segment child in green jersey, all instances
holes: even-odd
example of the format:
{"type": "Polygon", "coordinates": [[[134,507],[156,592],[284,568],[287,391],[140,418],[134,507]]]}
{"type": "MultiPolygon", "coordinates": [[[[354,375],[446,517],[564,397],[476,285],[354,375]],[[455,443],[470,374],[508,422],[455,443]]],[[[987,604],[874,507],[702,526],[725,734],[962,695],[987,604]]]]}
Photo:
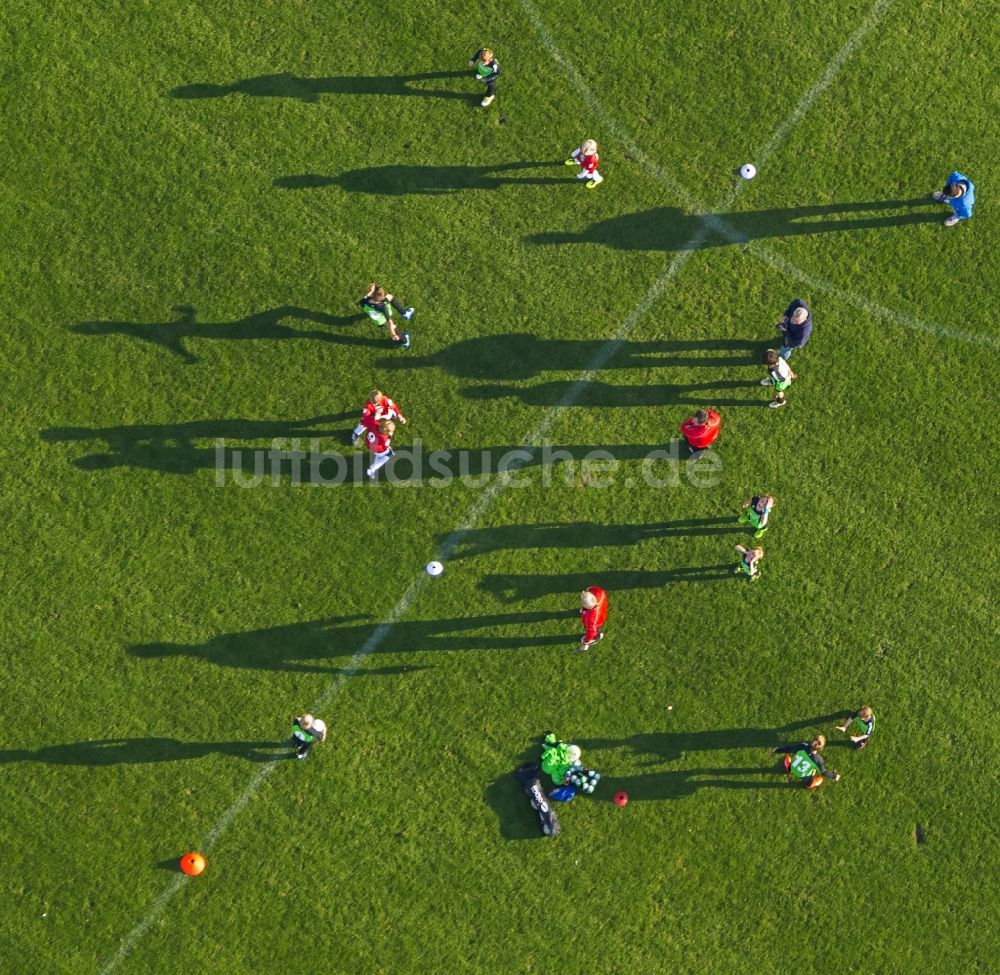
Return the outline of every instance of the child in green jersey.
{"type": "Polygon", "coordinates": [[[741,505],[742,512],[738,519],[738,523],[751,525],[755,530],[753,536],[755,540],[760,540],[768,529],[769,516],[776,499],[771,495],[753,496],[741,505]]]}
{"type": "Polygon", "coordinates": [[[862,749],[866,747],[874,729],[875,723],[873,711],[870,706],[865,705],[853,713],[843,725],[836,726],[838,731],[845,733],[850,733],[850,738],[855,748],[862,749]]]}
{"type": "Polygon", "coordinates": [[[748,549],[741,545],[735,545],[736,551],[741,554],[741,559],[739,564],[734,570],[735,574],[744,573],[750,580],[755,581],[759,576],[759,563],[764,555],[764,551],[762,547],[757,547],[748,549]]]}
{"type": "Polygon", "coordinates": [[[827,769],[820,753],[827,742],[823,735],[818,735],[814,739],[774,748],[774,754],[785,754],[783,766],[786,773],[800,779],[805,787],[809,789],[819,788],[825,777],[837,782],[840,778],[840,773],[827,769]]]}

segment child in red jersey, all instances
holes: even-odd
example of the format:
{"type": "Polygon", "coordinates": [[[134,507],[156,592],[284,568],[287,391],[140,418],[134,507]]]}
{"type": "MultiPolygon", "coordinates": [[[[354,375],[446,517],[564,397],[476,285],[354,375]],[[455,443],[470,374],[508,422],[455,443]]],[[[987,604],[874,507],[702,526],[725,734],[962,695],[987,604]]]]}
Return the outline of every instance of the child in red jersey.
{"type": "Polygon", "coordinates": [[[688,418],[680,425],[680,429],[686,441],[690,451],[690,459],[694,460],[700,457],[717,438],[721,429],[721,416],[716,410],[698,410],[693,416],[688,418]]]}
{"type": "Polygon", "coordinates": [[[375,428],[367,431],[366,440],[372,455],[371,463],[365,474],[373,481],[377,479],[377,471],[392,458],[391,439],[395,430],[395,423],[390,420],[383,420],[378,422],[375,428]]]}
{"type": "Polygon", "coordinates": [[[580,650],[585,650],[594,643],[604,638],[603,627],[607,618],[608,604],[607,593],[598,586],[592,586],[581,593],[581,605],[580,614],[584,629],[584,634],[581,640],[580,650]]]}
{"type": "Polygon", "coordinates": [[[577,179],[587,179],[587,188],[592,189],[602,182],[603,178],[598,170],[599,160],[598,150],[596,141],[592,139],[586,139],[579,148],[573,150],[570,156],[564,163],[568,166],[579,166],[580,171],[577,175],[577,179]]]}
{"type": "Polygon", "coordinates": [[[407,421],[398,405],[390,398],[377,389],[373,389],[361,412],[359,423],[352,432],[351,441],[352,445],[357,443],[361,436],[368,430],[375,430],[379,422],[383,420],[397,420],[404,425],[407,421]]]}

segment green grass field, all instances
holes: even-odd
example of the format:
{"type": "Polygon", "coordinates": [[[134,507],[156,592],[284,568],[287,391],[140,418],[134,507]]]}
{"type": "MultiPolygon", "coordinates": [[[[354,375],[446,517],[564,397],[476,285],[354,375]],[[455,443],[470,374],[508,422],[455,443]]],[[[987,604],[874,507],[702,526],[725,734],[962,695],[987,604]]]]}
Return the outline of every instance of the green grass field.
{"type": "Polygon", "coordinates": [[[780,4],[610,2],[322,4],[272,0],[224,5],[79,2],[6,6],[0,211],[6,376],[2,483],[5,690],[0,712],[0,823],[6,854],[0,903],[0,973],[691,973],[984,973],[998,970],[996,505],[997,215],[1000,30],[986,0],[780,4]],[[276,447],[353,454],[347,436],[372,384],[394,396],[409,416],[395,446],[473,452],[468,470],[527,444],[514,478],[441,479],[421,461],[401,484],[295,485],[288,460],[252,489],[215,465],[276,447]],[[552,727],[605,776],[596,793],[559,808],[562,835],[545,840],[512,773],[552,727]],[[768,410],[759,357],[791,298],[808,300],[817,322],[784,410],[768,410]],[[702,405],[725,417],[710,476],[646,456],[676,443],[678,423],[702,405]],[[784,782],[770,748],[820,731],[831,737],[826,759],[844,778],[810,794],[784,782]],[[764,490],[778,496],[759,582],[733,578],[739,502],[764,490]],[[411,352],[395,350],[355,307],[373,277],[416,306],[411,352]],[[978,184],[976,218],[948,230],[929,195],[957,167],[978,184]],[[592,583],[610,591],[608,638],[579,655],[578,590],[592,583]],[[307,762],[277,761],[293,715],[314,707],[331,731],[307,762]],[[588,193],[561,162],[585,136],[599,140],[605,183],[588,193]],[[484,110],[465,62],[486,43],[504,66],[495,104],[484,110]],[[845,748],[835,720],[864,702],[874,706],[879,726],[866,752],[845,748]],[[202,878],[182,878],[176,858],[198,848],[209,858],[202,878]],[[761,172],[738,188],[733,169],[750,160],[761,172]],[[588,472],[583,459],[600,447],[614,460],[588,472]],[[547,468],[542,441],[574,458],[547,468]],[[431,580],[421,567],[439,556],[447,570],[431,580]]]}

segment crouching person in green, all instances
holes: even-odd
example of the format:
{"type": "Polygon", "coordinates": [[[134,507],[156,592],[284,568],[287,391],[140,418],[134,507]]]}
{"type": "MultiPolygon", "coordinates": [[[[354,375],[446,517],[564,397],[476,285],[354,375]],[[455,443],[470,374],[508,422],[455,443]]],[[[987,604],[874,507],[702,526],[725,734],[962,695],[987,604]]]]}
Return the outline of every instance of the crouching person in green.
{"type": "MultiPolygon", "coordinates": [[[[568,785],[587,793],[592,793],[601,775],[594,770],[584,768],[581,761],[581,751],[579,746],[559,741],[554,733],[549,732],[544,735],[541,751],[541,767],[543,772],[549,775],[557,787],[568,785]]],[[[557,789],[551,797],[559,798],[557,789]]]]}
{"type": "Polygon", "coordinates": [[[325,722],[307,713],[294,719],[292,738],[290,743],[295,749],[295,759],[306,759],[310,750],[316,743],[326,740],[327,730],[325,722]]]}
{"type": "Polygon", "coordinates": [[[827,769],[820,753],[827,742],[823,735],[819,735],[811,741],[804,741],[785,746],[779,746],[774,749],[774,754],[785,754],[783,766],[786,773],[801,780],[804,786],[809,789],[819,788],[825,778],[838,781],[841,775],[835,771],[827,769]]]}
{"type": "Polygon", "coordinates": [[[844,724],[836,726],[838,731],[845,733],[850,733],[851,742],[856,749],[862,749],[866,747],[874,730],[875,722],[873,711],[870,706],[865,705],[852,714],[844,724]]]}

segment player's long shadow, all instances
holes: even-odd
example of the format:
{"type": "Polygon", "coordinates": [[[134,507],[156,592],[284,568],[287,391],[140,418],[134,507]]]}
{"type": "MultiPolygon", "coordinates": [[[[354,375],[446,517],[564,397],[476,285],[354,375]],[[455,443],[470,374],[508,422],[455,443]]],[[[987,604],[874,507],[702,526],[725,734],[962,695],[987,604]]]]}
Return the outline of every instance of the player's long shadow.
{"type": "MultiPolygon", "coordinates": [[[[593,362],[606,350],[607,339],[545,339],[531,333],[513,332],[463,339],[430,354],[401,357],[388,355],[376,364],[380,370],[436,368],[459,378],[501,381],[517,381],[531,379],[545,372],[566,371],[576,374],[590,370],[593,362]]],[[[701,368],[758,365],[768,342],[751,338],[708,338],[695,340],[626,340],[619,345],[614,357],[603,367],[616,369],[701,368]]]]}
{"type": "MultiPolygon", "coordinates": [[[[237,478],[243,487],[259,486],[268,478],[331,487],[347,484],[371,486],[365,476],[369,454],[361,449],[342,453],[334,449],[344,442],[346,430],[332,422],[356,416],[355,412],[300,420],[207,420],[165,425],[149,424],[124,425],[104,428],[54,427],[39,432],[46,442],[103,443],[103,449],[75,458],[74,465],[88,471],[129,467],[188,475],[202,469],[214,470],[220,479],[237,478]]],[[[592,461],[649,461],[648,472],[658,477],[670,466],[678,467],[661,444],[573,445],[528,449],[521,445],[484,446],[469,450],[431,450],[418,443],[393,445],[397,455],[383,470],[381,488],[387,487],[386,481],[400,485],[460,483],[463,487],[482,487],[497,475],[515,481],[523,470],[542,465],[555,476],[567,481],[592,461]]]]}
{"type": "Polygon", "coordinates": [[[734,578],[735,555],[733,562],[702,566],[677,567],[665,570],[614,570],[554,575],[534,574],[493,574],[484,576],[478,583],[478,588],[493,594],[502,601],[512,603],[541,598],[553,594],[576,593],[591,585],[598,585],[613,592],[628,589],[658,589],[672,584],[696,582],[716,582],[734,578]]]}
{"type": "Polygon", "coordinates": [[[287,339],[310,339],[343,345],[369,347],[386,346],[386,341],[368,337],[336,334],[326,330],[297,328],[284,323],[287,319],[335,328],[360,322],[360,315],[332,316],[294,306],[282,306],[255,313],[230,322],[196,322],[196,309],[189,306],[175,306],[172,310],[178,313],[177,321],[158,323],[145,323],[121,321],[98,321],[75,324],[71,330],[79,334],[95,336],[122,335],[148,342],[166,349],[191,364],[199,360],[185,345],[186,339],[264,340],[287,339]]]}
{"type": "Polygon", "coordinates": [[[346,192],[386,196],[417,195],[442,195],[467,191],[494,190],[507,185],[542,185],[561,184],[570,189],[575,180],[560,177],[533,175],[515,176],[511,173],[562,165],[551,160],[518,162],[485,166],[439,166],[395,165],[362,168],[331,176],[304,174],[279,177],[272,182],[275,187],[292,190],[314,189],[335,186],[346,192]]]}
{"type": "MultiPolygon", "coordinates": [[[[177,424],[146,424],[124,425],[105,428],[57,427],[40,431],[42,439],[49,442],[103,442],[104,450],[77,458],[73,464],[87,470],[104,470],[123,467],[157,470],[167,473],[190,474],[198,470],[216,468],[221,458],[214,444],[216,440],[258,443],[260,450],[267,452],[267,440],[300,438],[305,444],[312,439],[343,440],[342,422],[357,415],[354,411],[291,421],[238,419],[195,421],[177,424]]],[[[252,473],[256,462],[251,449],[242,452],[238,449],[227,448],[222,450],[221,461],[227,471],[235,469],[252,473]]]]}
{"type": "MultiPolygon", "coordinates": [[[[518,524],[468,530],[462,533],[452,550],[452,557],[468,558],[505,550],[555,548],[559,549],[621,546],[638,544],[646,540],[676,537],[720,535],[742,531],[734,516],[679,520],[644,524],[610,524],[593,522],[547,523],[518,524]]],[[[447,536],[440,536],[439,543],[444,541],[447,536]]]]}
{"type": "Polygon", "coordinates": [[[37,749],[17,749],[0,751],[0,765],[16,762],[38,762],[51,765],[108,766],[123,764],[144,764],[197,759],[213,754],[222,754],[258,763],[266,763],[294,756],[286,741],[255,741],[193,742],[161,737],[140,738],[117,738],[82,741],[42,747],[37,749]]]}
{"type": "MultiPolygon", "coordinates": [[[[764,790],[769,789],[789,788],[787,781],[778,774],[780,768],[776,763],[769,766],[757,767],[730,767],[663,771],[609,779],[616,791],[626,791],[630,801],[659,801],[683,798],[694,794],[702,789],[764,790]]],[[[607,789],[600,797],[610,801],[611,793],[607,789]]]]}
{"type": "Polygon", "coordinates": [[[747,244],[760,239],[850,231],[859,231],[925,223],[938,223],[941,219],[941,208],[926,209],[933,202],[926,198],[826,204],[743,212],[690,214],[673,207],[663,207],[617,216],[593,224],[581,232],[541,232],[526,237],[529,242],[545,245],[592,244],[627,250],[658,251],[674,251],[747,244]],[[898,210],[915,206],[923,207],[920,211],[882,215],[879,211],[898,210]]]}
{"type": "MultiPolygon", "coordinates": [[[[699,383],[615,385],[592,380],[574,394],[573,403],[579,407],[654,407],[670,405],[687,405],[707,407],[767,407],[770,397],[759,390],[759,378],[750,380],[717,380],[699,383]],[[744,396],[720,396],[717,391],[731,391],[744,390],[744,396]]],[[[504,398],[514,398],[527,405],[548,406],[565,403],[569,394],[579,383],[575,380],[557,380],[524,387],[514,385],[490,384],[466,387],[461,390],[461,396],[470,399],[491,401],[504,398]]]]}
{"type": "Polygon", "coordinates": [[[472,85],[472,72],[455,70],[416,73],[393,76],[341,76],[307,77],[286,73],[278,73],[247,78],[225,85],[209,83],[195,83],[176,87],[168,93],[170,97],[180,99],[199,99],[220,98],[235,94],[251,97],[295,99],[307,103],[317,102],[324,95],[417,96],[415,97],[476,100],[482,96],[472,85]],[[444,89],[419,87],[421,82],[466,78],[468,91],[463,92],[444,89]]]}
{"type": "MultiPolygon", "coordinates": [[[[326,619],[245,632],[219,635],[201,644],[158,643],[137,645],[127,648],[131,655],[147,659],[177,656],[197,658],[220,666],[308,673],[354,674],[347,663],[372,637],[379,626],[373,622],[359,622],[363,617],[352,616],[326,619]]],[[[470,616],[456,619],[406,621],[395,624],[384,636],[373,652],[379,654],[444,651],[517,650],[545,647],[568,647],[574,644],[578,627],[570,612],[524,612],[511,614],[470,616]]],[[[423,668],[398,667],[381,669],[370,673],[402,673],[423,668]]]]}
{"type": "Polygon", "coordinates": [[[598,750],[627,749],[633,754],[648,759],[644,764],[654,766],[682,758],[685,754],[709,751],[745,749],[769,749],[788,742],[787,735],[808,728],[819,729],[843,720],[850,712],[840,711],[815,716],[773,728],[759,727],[709,729],[700,731],[658,732],[641,733],[618,739],[606,738],[584,739],[576,742],[585,751],[598,750]]]}

